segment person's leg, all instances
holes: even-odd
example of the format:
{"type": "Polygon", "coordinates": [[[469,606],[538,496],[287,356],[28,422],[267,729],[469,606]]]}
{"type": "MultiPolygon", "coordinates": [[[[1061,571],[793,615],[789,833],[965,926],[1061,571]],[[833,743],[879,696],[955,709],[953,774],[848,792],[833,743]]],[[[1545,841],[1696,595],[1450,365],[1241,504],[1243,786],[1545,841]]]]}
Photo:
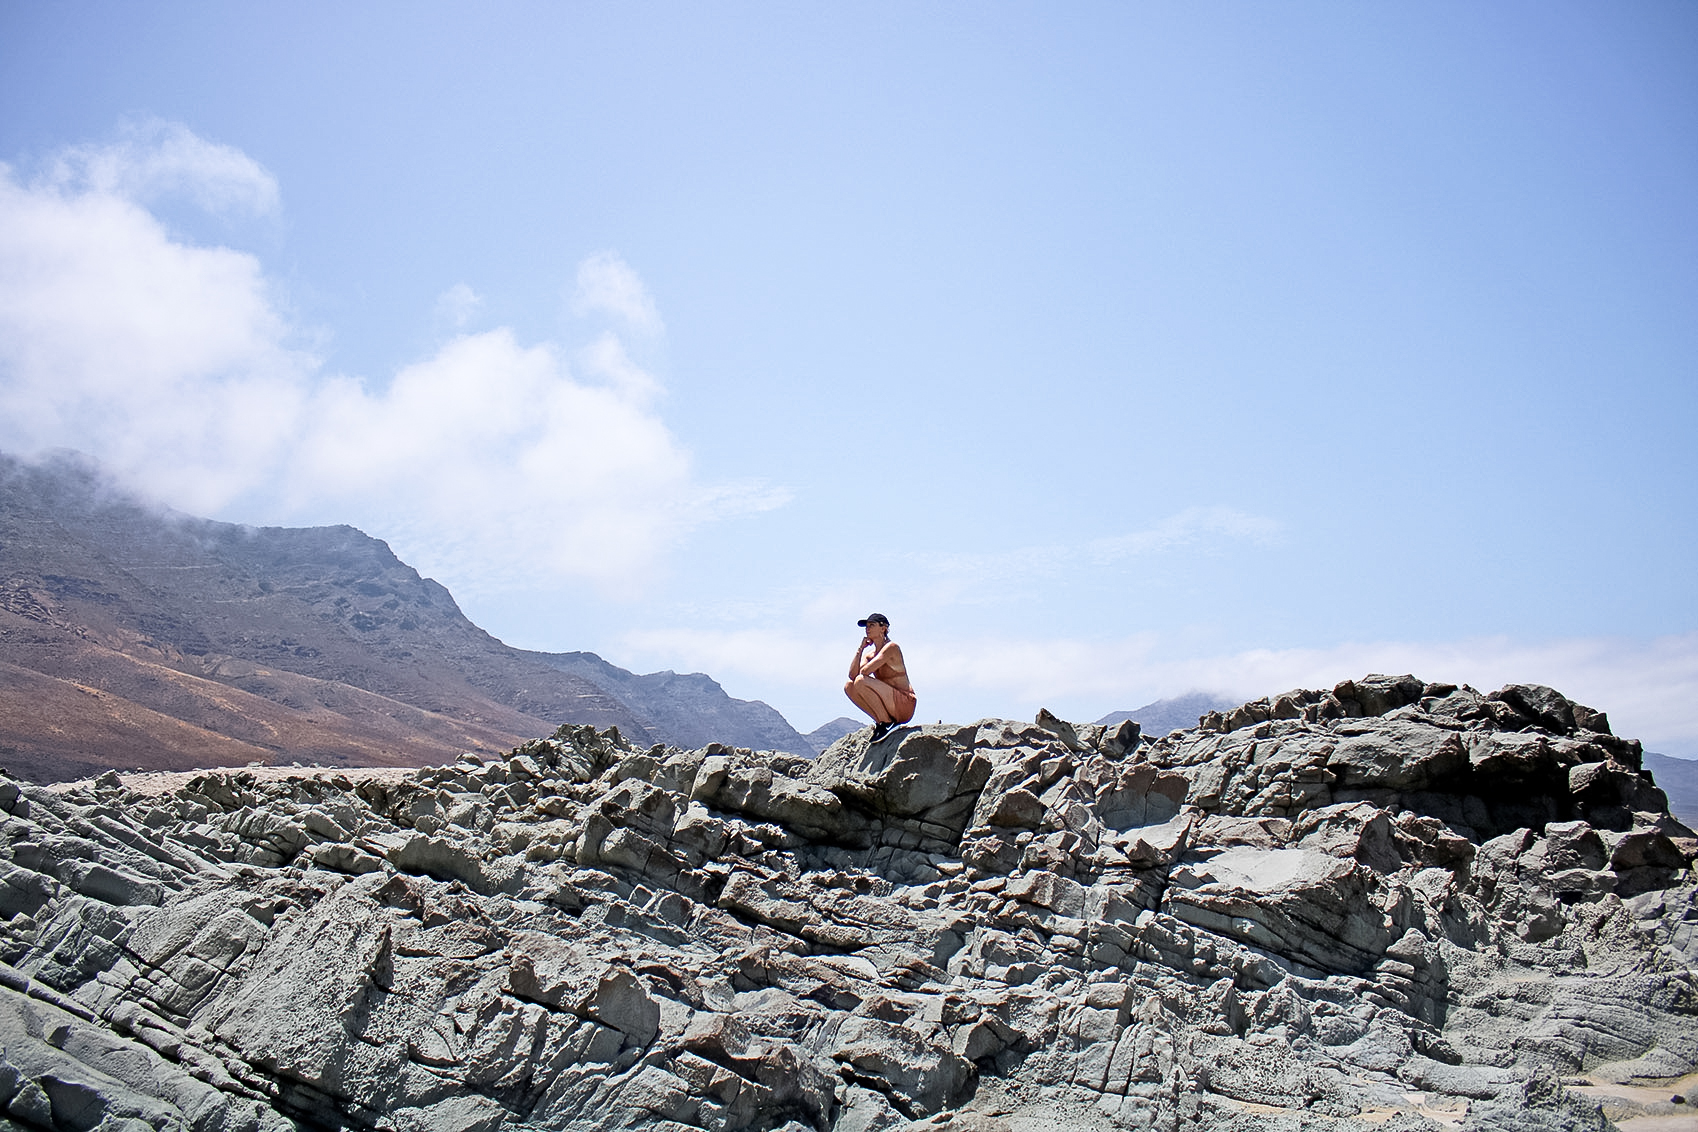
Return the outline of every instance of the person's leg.
{"type": "Polygon", "coordinates": [[[850,695],[879,723],[891,723],[894,719],[896,690],[888,684],[873,677],[860,676],[851,683],[856,692],[850,695]]]}
{"type": "Polygon", "coordinates": [[[890,723],[890,715],[880,697],[868,686],[869,678],[859,677],[845,684],[845,693],[858,708],[870,716],[877,723],[890,723]]]}
{"type": "Polygon", "coordinates": [[[894,690],[894,696],[892,706],[892,721],[899,724],[906,724],[913,719],[917,706],[917,698],[911,690],[894,690]]]}

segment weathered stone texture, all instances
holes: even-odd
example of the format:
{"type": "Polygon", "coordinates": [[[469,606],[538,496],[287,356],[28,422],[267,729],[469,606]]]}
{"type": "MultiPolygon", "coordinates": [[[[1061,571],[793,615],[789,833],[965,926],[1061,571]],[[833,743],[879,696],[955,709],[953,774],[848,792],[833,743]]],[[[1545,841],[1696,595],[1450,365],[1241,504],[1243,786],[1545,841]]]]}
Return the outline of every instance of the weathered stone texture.
{"type": "Polygon", "coordinates": [[[1152,743],[1135,727],[998,721],[903,729],[876,746],[849,734],[816,760],[727,748],[640,749],[611,731],[569,728],[488,763],[472,756],[393,785],[325,774],[268,783],[243,774],[207,774],[165,798],[130,793],[115,774],[60,791],[7,783],[0,793],[0,1120],[23,1128],[244,1130],[805,1129],[870,1132],[924,1122],[962,1128],[1525,1129],[1605,1126],[1577,1079],[1664,1084],[1698,1069],[1698,845],[1639,767],[1639,745],[1610,735],[1603,715],[1541,687],[1515,686],[1490,695],[1403,677],[1373,677],[1250,703],[1152,743]]]}

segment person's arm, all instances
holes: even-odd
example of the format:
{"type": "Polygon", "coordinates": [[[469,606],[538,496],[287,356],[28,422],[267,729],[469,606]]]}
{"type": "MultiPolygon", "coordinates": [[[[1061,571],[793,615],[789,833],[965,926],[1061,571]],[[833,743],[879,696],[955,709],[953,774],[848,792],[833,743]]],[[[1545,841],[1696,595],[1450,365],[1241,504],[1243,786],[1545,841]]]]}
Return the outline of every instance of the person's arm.
{"type": "MultiPolygon", "coordinates": [[[[863,675],[872,676],[882,668],[894,650],[896,656],[900,657],[900,651],[895,642],[887,640],[884,646],[877,651],[871,659],[859,664],[858,670],[852,675],[863,675]]],[[[871,643],[870,640],[864,643],[871,643]]]]}
{"type": "Polygon", "coordinates": [[[857,647],[851,662],[847,678],[853,680],[862,674],[862,660],[866,646],[871,643],[869,637],[864,636],[863,639],[857,647]]]}

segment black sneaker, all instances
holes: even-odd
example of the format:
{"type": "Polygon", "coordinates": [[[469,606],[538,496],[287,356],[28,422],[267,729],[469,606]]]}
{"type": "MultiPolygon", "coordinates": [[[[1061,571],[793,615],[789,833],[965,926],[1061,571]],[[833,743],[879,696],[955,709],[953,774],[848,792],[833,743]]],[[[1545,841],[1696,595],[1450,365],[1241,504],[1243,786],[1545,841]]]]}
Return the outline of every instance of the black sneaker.
{"type": "Polygon", "coordinates": [[[879,742],[888,735],[895,725],[888,722],[878,722],[873,726],[870,742],[875,744],[879,742]]]}

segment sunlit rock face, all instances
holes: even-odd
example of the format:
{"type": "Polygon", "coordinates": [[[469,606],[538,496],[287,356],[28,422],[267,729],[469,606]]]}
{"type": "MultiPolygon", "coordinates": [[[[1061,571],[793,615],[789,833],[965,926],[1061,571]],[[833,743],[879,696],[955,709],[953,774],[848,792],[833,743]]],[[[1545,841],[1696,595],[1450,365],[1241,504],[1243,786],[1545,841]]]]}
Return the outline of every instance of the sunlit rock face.
{"type": "Polygon", "coordinates": [[[814,760],[734,748],[640,748],[610,731],[568,727],[496,761],[473,758],[404,776],[206,774],[167,793],[141,793],[112,774],[65,790],[1,783],[0,1103],[18,1125],[59,1128],[712,1129],[1060,1128],[1599,1129],[1610,1116],[1689,1112],[1668,1099],[1698,1066],[1696,843],[1602,714],[1531,685],[1493,693],[1380,676],[1244,705],[1152,742],[1135,727],[999,721],[905,728],[874,746],[856,731],[814,760]]]}

